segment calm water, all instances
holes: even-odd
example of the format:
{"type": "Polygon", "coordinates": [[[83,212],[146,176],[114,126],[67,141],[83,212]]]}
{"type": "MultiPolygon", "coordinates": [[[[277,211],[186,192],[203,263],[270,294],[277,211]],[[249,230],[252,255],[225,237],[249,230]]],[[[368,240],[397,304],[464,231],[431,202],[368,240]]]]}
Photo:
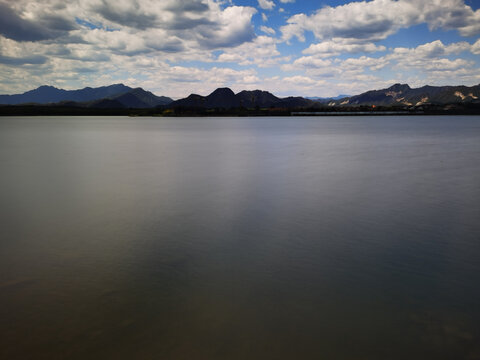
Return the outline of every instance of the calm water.
{"type": "Polygon", "coordinates": [[[480,359],[480,117],[190,118],[0,118],[0,359],[159,359],[174,360],[285,359],[402,359],[480,359]]]}

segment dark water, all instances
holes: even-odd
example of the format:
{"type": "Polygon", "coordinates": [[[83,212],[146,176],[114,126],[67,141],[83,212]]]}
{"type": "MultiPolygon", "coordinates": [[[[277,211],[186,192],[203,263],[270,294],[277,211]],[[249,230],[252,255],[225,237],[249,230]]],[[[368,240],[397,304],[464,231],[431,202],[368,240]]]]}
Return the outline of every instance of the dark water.
{"type": "Polygon", "coordinates": [[[0,118],[0,359],[14,359],[369,359],[480,359],[480,117],[195,118],[90,118],[0,118]]]}

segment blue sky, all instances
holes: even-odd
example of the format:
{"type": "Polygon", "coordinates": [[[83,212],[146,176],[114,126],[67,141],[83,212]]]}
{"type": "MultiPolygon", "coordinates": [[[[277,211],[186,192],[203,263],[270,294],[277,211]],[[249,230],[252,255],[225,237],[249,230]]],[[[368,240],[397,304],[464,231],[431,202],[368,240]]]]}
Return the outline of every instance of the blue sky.
{"type": "Polygon", "coordinates": [[[264,89],[279,95],[323,96],[350,95],[373,89],[384,88],[398,82],[416,87],[426,85],[475,85],[480,83],[480,0],[423,0],[318,1],[292,0],[72,0],[0,0],[0,93],[18,93],[46,84],[68,89],[107,85],[121,82],[133,87],[140,86],[157,94],[179,98],[191,93],[208,94],[216,88],[227,86],[236,91],[244,89],[264,89]]]}

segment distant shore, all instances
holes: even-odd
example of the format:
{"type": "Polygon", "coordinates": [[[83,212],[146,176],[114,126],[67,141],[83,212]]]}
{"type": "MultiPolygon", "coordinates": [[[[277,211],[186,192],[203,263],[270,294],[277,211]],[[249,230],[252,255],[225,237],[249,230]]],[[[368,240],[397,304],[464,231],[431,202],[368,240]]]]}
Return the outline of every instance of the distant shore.
{"type": "Polygon", "coordinates": [[[0,105],[0,116],[126,116],[147,116],[170,117],[203,117],[226,116],[338,116],[372,116],[377,115],[381,116],[398,115],[406,116],[411,115],[480,115],[480,104],[451,104],[449,105],[430,105],[417,108],[359,106],[355,107],[329,107],[315,109],[293,108],[234,108],[230,109],[218,108],[213,109],[180,107],[176,108],[165,108],[161,107],[144,109],[106,108],[94,108],[36,105],[0,105]]]}

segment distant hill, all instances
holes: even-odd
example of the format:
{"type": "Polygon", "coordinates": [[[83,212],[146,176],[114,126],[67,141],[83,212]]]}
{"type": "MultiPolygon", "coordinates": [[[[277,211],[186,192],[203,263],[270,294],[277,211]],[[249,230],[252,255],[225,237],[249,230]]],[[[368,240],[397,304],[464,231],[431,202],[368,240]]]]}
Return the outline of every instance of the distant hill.
{"type": "Polygon", "coordinates": [[[115,84],[113,85],[95,88],[88,87],[78,90],[68,90],[60,89],[50,86],[42,86],[36,89],[21,94],[11,95],[0,95],[0,104],[10,105],[27,104],[62,104],[64,107],[67,103],[71,106],[87,106],[92,107],[118,106],[128,108],[149,108],[167,104],[174,101],[167,97],[159,97],[151,93],[140,88],[133,89],[122,84],[115,84]]]}
{"type": "Polygon", "coordinates": [[[172,102],[168,106],[172,108],[186,107],[187,108],[219,108],[228,109],[241,107],[248,108],[261,108],[276,107],[293,108],[313,106],[316,102],[300,97],[279,98],[272,94],[266,91],[257,90],[251,91],[244,90],[236,94],[229,88],[219,88],[207,96],[203,96],[196,94],[192,94],[185,98],[172,102]]]}
{"type": "Polygon", "coordinates": [[[412,88],[407,84],[396,84],[386,89],[369,91],[358,95],[330,102],[329,106],[350,106],[365,105],[388,106],[393,105],[420,106],[426,104],[442,105],[446,104],[467,103],[480,103],[480,85],[471,87],[461,86],[444,86],[440,87],[430,86],[426,86],[418,88],[412,88]]]}
{"type": "Polygon", "coordinates": [[[253,108],[257,106],[262,108],[274,106],[278,104],[281,100],[281,99],[266,91],[257,90],[251,91],[244,91],[246,90],[240,92],[236,95],[239,100],[241,105],[247,108],[253,108]]]}
{"type": "Polygon", "coordinates": [[[40,104],[57,103],[63,101],[86,102],[110,97],[124,93],[125,93],[133,89],[122,84],[115,84],[113,85],[96,88],[87,87],[79,90],[69,90],[59,89],[52,86],[42,86],[36,89],[21,94],[11,95],[0,95],[0,104],[16,104],[35,103],[40,104]]]}
{"type": "Polygon", "coordinates": [[[167,105],[173,101],[171,98],[163,96],[157,96],[150,92],[146,91],[141,88],[136,88],[122,94],[112,97],[111,99],[115,100],[122,104],[126,108],[150,108],[160,106],[167,105]]]}

